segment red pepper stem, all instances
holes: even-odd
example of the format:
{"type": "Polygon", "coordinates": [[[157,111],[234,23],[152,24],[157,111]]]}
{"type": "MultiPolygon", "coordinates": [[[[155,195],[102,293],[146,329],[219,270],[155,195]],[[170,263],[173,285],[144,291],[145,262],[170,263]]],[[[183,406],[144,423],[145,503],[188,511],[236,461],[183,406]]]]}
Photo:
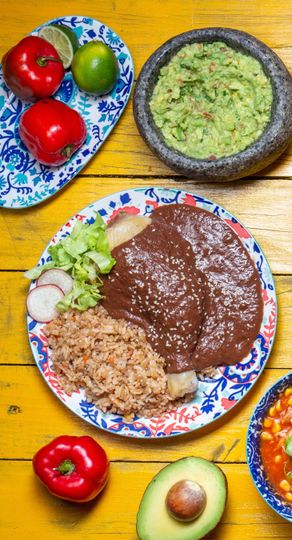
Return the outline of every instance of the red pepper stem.
{"type": "Polygon", "coordinates": [[[59,62],[57,63],[62,63],[61,59],[53,57],[47,56],[40,56],[36,58],[36,63],[41,67],[46,67],[48,63],[48,61],[59,62]]]}
{"type": "Polygon", "coordinates": [[[69,475],[75,470],[75,466],[74,463],[70,460],[69,459],[62,461],[60,464],[55,470],[59,471],[62,475],[69,475]]]}
{"type": "Polygon", "coordinates": [[[61,154],[68,158],[69,159],[71,156],[73,152],[74,148],[74,146],[69,144],[67,145],[62,149],[61,154]]]}

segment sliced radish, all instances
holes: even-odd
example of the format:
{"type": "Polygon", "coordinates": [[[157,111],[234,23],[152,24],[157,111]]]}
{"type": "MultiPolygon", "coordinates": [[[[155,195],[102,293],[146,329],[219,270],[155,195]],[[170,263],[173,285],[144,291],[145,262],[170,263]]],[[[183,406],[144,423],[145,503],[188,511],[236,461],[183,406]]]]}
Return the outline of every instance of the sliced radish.
{"type": "Polygon", "coordinates": [[[50,321],[56,318],[60,314],[56,307],[56,304],[63,299],[64,295],[63,291],[59,287],[55,285],[47,284],[49,285],[41,285],[36,287],[29,292],[27,299],[27,310],[30,316],[35,320],[39,322],[45,323],[50,321]]]}
{"type": "Polygon", "coordinates": [[[46,271],[38,278],[37,282],[37,286],[50,284],[58,286],[62,291],[66,294],[72,290],[73,284],[73,280],[69,274],[63,270],[59,269],[51,269],[46,271]]]}

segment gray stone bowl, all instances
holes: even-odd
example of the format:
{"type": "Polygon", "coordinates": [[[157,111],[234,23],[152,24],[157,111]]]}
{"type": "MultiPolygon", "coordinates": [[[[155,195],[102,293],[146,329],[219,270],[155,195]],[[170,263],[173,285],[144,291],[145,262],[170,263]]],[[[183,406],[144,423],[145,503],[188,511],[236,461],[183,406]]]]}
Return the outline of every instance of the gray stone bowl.
{"type": "Polygon", "coordinates": [[[215,27],[188,31],[172,38],[166,42],[155,51],[145,63],[138,78],[134,92],[133,105],[134,117],[139,131],[145,141],[154,153],[168,166],[184,176],[198,180],[215,182],[224,181],[229,181],[253,174],[269,165],[283,153],[292,138],[292,78],[286,67],[276,54],[263,43],[251,35],[244,32],[227,28],[215,27]],[[265,73],[271,82],[273,90],[273,102],[271,119],[260,138],[244,150],[231,156],[213,160],[191,158],[167,146],[161,132],[154,123],[150,109],[149,102],[161,68],[184,46],[189,43],[222,41],[234,49],[254,57],[262,64],[265,73]]]}

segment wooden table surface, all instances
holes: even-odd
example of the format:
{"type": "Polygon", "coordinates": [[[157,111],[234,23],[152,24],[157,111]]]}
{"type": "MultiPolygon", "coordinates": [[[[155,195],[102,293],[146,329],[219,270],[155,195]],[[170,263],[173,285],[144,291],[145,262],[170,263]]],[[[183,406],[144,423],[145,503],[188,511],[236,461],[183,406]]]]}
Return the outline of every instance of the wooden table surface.
{"type": "MultiPolygon", "coordinates": [[[[135,539],[136,512],[145,487],[151,479],[165,464],[184,456],[195,455],[216,461],[227,475],[229,486],[228,504],[221,523],[208,538],[229,540],[249,538],[273,539],[292,538],[292,526],[272,511],[259,496],[250,477],[246,463],[245,443],[248,421],[257,402],[266,389],[291,369],[292,345],[292,147],[274,164],[254,177],[223,184],[211,184],[189,181],[176,175],[153,156],[139,136],[133,118],[131,101],[117,126],[99,152],[73,181],[56,196],[33,208],[17,211],[2,209],[0,215],[0,297],[1,301],[0,320],[1,347],[0,351],[1,419],[0,478],[1,504],[0,539],[99,539],[116,538],[135,539]],[[71,215],[95,200],[119,190],[151,184],[183,188],[216,201],[237,216],[251,231],[262,247],[269,261],[275,279],[279,308],[277,335],[272,353],[263,374],[243,401],[235,409],[214,425],[183,437],[156,441],[130,440],[95,429],[66,409],[54,396],[43,380],[35,365],[28,343],[25,320],[25,302],[27,283],[22,274],[24,270],[35,265],[48,240],[71,215]],[[111,476],[106,490],[93,504],[76,506],[52,497],[32,474],[31,459],[37,449],[60,434],[91,435],[106,449],[111,461],[111,476]]],[[[270,46],[291,70],[292,66],[292,2],[287,0],[244,0],[229,1],[153,0],[71,1],[59,0],[41,1],[1,0],[1,55],[35,27],[49,19],[67,14],[87,15],[102,21],[114,29],[128,45],[134,60],[136,77],[147,58],[159,45],[172,36],[189,29],[210,26],[227,26],[250,32],[270,46]]]]}

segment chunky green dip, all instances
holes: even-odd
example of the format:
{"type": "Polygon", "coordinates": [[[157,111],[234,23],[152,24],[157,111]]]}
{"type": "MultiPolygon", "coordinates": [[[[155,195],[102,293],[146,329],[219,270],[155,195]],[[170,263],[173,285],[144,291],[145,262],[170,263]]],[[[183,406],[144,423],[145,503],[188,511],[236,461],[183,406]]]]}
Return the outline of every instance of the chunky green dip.
{"type": "Polygon", "coordinates": [[[184,47],[174,56],[166,66],[162,67],[150,101],[150,107],[155,123],[162,133],[167,145],[191,157],[203,159],[215,159],[234,154],[243,150],[260,137],[270,119],[273,97],[271,84],[258,61],[254,58],[236,51],[222,42],[190,44],[184,47]]]}

